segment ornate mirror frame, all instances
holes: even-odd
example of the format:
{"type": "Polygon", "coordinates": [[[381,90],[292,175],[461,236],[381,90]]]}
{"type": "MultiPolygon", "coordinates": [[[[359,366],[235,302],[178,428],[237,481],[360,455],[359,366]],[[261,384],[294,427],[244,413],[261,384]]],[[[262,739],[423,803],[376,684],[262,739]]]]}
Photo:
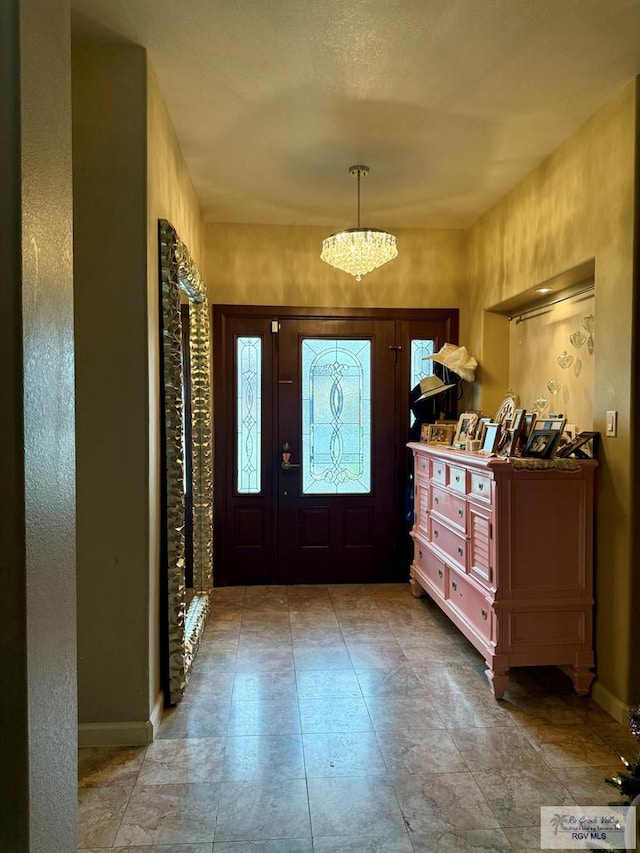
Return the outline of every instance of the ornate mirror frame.
{"type": "Polygon", "coordinates": [[[165,500],[161,596],[166,600],[166,624],[162,627],[166,658],[164,684],[166,700],[175,705],[182,697],[209,610],[212,586],[213,532],[213,471],[210,379],[210,329],[207,291],[187,248],[180,240],[174,228],[166,219],[159,222],[162,335],[162,388],[164,421],[163,438],[165,471],[164,492],[165,500]],[[186,609],[185,568],[183,448],[184,425],[182,361],[182,329],[180,312],[181,292],[189,299],[189,335],[191,390],[194,596],[186,609]]]}

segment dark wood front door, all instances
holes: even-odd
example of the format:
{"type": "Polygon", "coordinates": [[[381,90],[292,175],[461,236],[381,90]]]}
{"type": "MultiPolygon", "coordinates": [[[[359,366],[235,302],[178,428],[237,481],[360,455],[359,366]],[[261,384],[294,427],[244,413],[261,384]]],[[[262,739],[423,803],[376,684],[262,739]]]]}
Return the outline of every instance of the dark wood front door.
{"type": "Polygon", "coordinates": [[[282,320],[279,327],[277,436],[280,455],[291,452],[291,460],[277,466],[278,577],[284,583],[352,582],[381,581],[389,577],[394,537],[393,521],[395,469],[394,424],[394,323],[390,320],[359,319],[349,320],[282,320]]]}
{"type": "Polygon", "coordinates": [[[411,340],[422,335],[437,349],[446,341],[457,341],[457,311],[390,312],[370,310],[335,317],[323,311],[214,306],[215,536],[214,576],[216,584],[375,582],[406,579],[408,528],[402,516],[407,477],[408,394],[411,378],[411,340]]]}

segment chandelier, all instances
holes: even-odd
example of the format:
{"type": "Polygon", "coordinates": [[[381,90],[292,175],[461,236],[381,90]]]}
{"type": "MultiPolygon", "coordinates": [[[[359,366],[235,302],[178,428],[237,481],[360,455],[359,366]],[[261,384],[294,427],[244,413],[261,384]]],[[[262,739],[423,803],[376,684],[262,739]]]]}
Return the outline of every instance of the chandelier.
{"type": "Polygon", "coordinates": [[[363,276],[397,257],[396,237],[380,229],[366,229],[360,227],[360,179],[369,173],[369,167],[362,165],[356,165],[349,168],[349,173],[357,179],[357,227],[334,233],[322,241],[321,259],[331,265],[354,276],[358,282],[363,276]]]}

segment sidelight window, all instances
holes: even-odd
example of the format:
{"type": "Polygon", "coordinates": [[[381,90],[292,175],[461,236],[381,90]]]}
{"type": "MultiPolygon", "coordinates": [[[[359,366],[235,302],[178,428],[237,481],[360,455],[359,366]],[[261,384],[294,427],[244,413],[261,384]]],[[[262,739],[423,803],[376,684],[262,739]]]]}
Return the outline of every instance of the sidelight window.
{"type": "Polygon", "coordinates": [[[237,473],[236,487],[239,494],[255,494],[261,492],[261,440],[262,436],[261,421],[262,399],[262,338],[255,336],[237,337],[236,350],[236,377],[237,473]]]}

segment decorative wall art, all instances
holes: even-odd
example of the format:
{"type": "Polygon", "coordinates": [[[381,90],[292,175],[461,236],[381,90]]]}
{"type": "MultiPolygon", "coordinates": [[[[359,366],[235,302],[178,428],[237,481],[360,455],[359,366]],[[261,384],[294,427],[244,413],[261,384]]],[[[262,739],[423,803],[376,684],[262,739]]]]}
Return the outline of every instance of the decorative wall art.
{"type": "Polygon", "coordinates": [[[163,685],[168,704],[176,704],[182,697],[208,612],[212,585],[212,554],[213,482],[211,429],[209,313],[207,291],[186,247],[169,221],[159,220],[162,330],[162,365],[163,435],[165,482],[163,577],[163,609],[165,614],[166,662],[163,685]],[[193,596],[187,611],[185,581],[185,505],[183,461],[185,450],[183,445],[184,425],[180,293],[188,298],[190,305],[189,341],[191,389],[191,445],[193,512],[193,596]]]}

